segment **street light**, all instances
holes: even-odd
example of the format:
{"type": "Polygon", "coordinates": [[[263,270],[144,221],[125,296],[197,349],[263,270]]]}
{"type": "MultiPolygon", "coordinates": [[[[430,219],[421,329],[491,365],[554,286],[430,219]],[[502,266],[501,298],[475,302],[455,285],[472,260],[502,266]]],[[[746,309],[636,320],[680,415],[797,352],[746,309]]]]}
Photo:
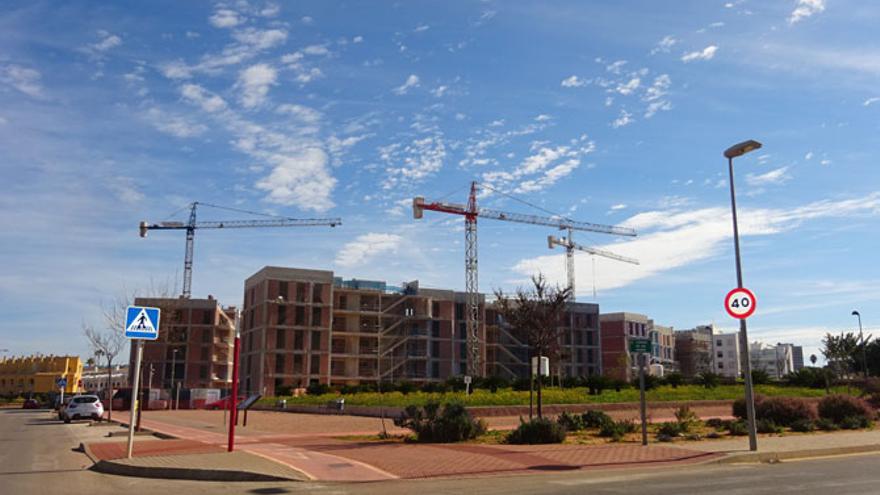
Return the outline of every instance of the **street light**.
{"type": "MultiPolygon", "coordinates": [[[[735,257],[738,289],[743,287],[741,260],[738,228],[733,169],[733,158],[738,157],[762,147],[761,143],[753,140],[749,140],[737,144],[724,151],[724,156],[728,159],[731,202],[735,251],[735,257]]],[[[751,451],[757,451],[757,436],[755,418],[755,408],[748,337],[746,319],[742,318],[740,322],[740,335],[741,347],[744,351],[743,367],[745,382],[745,398],[749,431],[749,443],[751,451]]]]}
{"type": "MultiPolygon", "coordinates": [[[[176,360],[176,356],[178,352],[178,349],[174,348],[172,350],[172,359],[171,382],[171,393],[173,398],[175,384],[175,376],[176,360]]],[[[177,405],[174,402],[172,398],[172,403],[174,407],[171,409],[177,409],[177,405]]]]}
{"type": "Polygon", "coordinates": [[[863,368],[864,378],[867,379],[868,375],[867,363],[866,354],[866,344],[864,340],[862,325],[860,314],[858,310],[853,310],[851,314],[858,317],[860,337],[861,344],[862,348],[863,362],[863,368]]]}

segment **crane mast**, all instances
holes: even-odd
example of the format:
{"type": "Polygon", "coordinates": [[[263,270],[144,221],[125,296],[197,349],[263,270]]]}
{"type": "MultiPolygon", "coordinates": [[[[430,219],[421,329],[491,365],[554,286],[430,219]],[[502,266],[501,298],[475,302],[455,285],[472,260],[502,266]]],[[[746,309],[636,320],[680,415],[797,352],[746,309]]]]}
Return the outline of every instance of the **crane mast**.
{"type": "Polygon", "coordinates": [[[340,218],[299,219],[283,217],[261,220],[197,221],[197,208],[199,204],[216,208],[229,209],[235,211],[244,211],[198,202],[194,202],[189,205],[189,217],[187,223],[176,221],[169,221],[150,224],[145,221],[140,222],[139,227],[140,238],[146,237],[149,230],[186,230],[186,238],[182,294],[186,298],[191,297],[193,260],[194,256],[194,238],[196,229],[252,228],[279,227],[327,226],[334,227],[342,223],[340,218]]]}
{"type": "Polygon", "coordinates": [[[579,250],[595,256],[601,256],[606,258],[633,264],[638,265],[639,261],[635,259],[624,256],[618,255],[609,251],[591,247],[584,246],[576,243],[572,240],[572,230],[568,228],[568,237],[558,238],[552,235],[548,236],[548,246],[551,250],[556,246],[560,246],[566,248],[566,269],[568,286],[570,289],[572,301],[575,299],[575,278],[574,255],[574,250],[579,250]]]}
{"type": "Polygon", "coordinates": [[[424,210],[465,216],[465,261],[466,323],[468,355],[468,373],[481,377],[485,372],[482,360],[482,346],[479,330],[480,319],[479,308],[477,229],[478,217],[511,222],[556,227],[562,229],[586,231],[626,236],[635,236],[636,232],[629,228],[575,221],[565,218],[556,218],[508,212],[492,209],[478,207],[476,198],[478,183],[474,180],[471,184],[467,205],[442,202],[427,202],[424,197],[414,197],[413,202],[413,214],[415,219],[422,219],[424,210]]]}

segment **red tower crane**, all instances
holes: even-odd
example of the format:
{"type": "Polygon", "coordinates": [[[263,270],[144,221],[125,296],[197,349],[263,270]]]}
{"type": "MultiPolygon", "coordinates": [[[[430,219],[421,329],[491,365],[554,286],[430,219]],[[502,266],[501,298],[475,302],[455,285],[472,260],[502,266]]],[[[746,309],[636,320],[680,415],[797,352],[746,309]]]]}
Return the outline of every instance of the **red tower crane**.
{"type": "Polygon", "coordinates": [[[477,190],[478,184],[475,180],[471,185],[468,201],[466,205],[436,201],[428,202],[422,197],[414,197],[413,202],[413,212],[415,220],[422,218],[424,210],[460,215],[465,217],[465,276],[467,345],[469,357],[469,365],[468,372],[474,375],[481,376],[484,372],[481,361],[481,345],[478,332],[479,324],[478,260],[477,239],[477,218],[483,218],[575,230],[626,236],[636,236],[636,232],[629,228],[576,221],[565,218],[555,218],[501,211],[477,206],[477,190]]]}

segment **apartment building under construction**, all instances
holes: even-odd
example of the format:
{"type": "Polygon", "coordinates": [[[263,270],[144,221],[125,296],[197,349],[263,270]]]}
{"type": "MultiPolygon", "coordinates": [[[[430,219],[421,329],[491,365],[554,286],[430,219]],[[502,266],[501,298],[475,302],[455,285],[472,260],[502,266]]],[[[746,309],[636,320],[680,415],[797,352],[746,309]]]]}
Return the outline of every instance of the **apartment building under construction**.
{"type": "MultiPolygon", "coordinates": [[[[464,292],[422,288],[415,281],[396,287],[381,281],[343,280],[329,271],[274,267],[265,267],[246,280],[242,321],[241,382],[245,391],[273,395],[278,389],[303,387],[315,382],[334,385],[402,381],[422,383],[475,372],[468,369],[464,292]]],[[[496,374],[509,377],[527,376],[528,351],[525,344],[507,331],[490,304],[486,309],[485,298],[481,295],[479,332],[484,368],[478,374],[496,374]]],[[[598,305],[577,303],[566,317],[566,330],[561,338],[562,360],[554,372],[576,375],[598,372],[598,305]]]]}

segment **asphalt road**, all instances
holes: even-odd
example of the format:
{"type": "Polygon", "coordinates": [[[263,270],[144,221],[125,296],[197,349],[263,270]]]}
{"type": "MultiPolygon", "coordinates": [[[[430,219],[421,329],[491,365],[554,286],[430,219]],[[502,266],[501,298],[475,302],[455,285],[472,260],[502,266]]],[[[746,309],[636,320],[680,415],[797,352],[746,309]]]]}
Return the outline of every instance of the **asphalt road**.
{"type": "Polygon", "coordinates": [[[265,494],[305,493],[394,495],[399,494],[453,494],[457,495],[510,494],[637,494],[750,495],[771,494],[872,495],[880,493],[880,454],[851,456],[782,463],[770,465],[698,466],[636,470],[582,471],[548,474],[440,480],[421,480],[355,484],[313,483],[226,483],[178,481],[132,478],[100,474],[87,470],[90,463],[85,455],[74,450],[80,442],[96,440],[105,436],[110,427],[91,427],[86,423],[63,424],[46,411],[0,410],[0,492],[6,495],[54,493],[99,495],[104,494],[167,494],[171,492],[193,494],[265,494]]]}

